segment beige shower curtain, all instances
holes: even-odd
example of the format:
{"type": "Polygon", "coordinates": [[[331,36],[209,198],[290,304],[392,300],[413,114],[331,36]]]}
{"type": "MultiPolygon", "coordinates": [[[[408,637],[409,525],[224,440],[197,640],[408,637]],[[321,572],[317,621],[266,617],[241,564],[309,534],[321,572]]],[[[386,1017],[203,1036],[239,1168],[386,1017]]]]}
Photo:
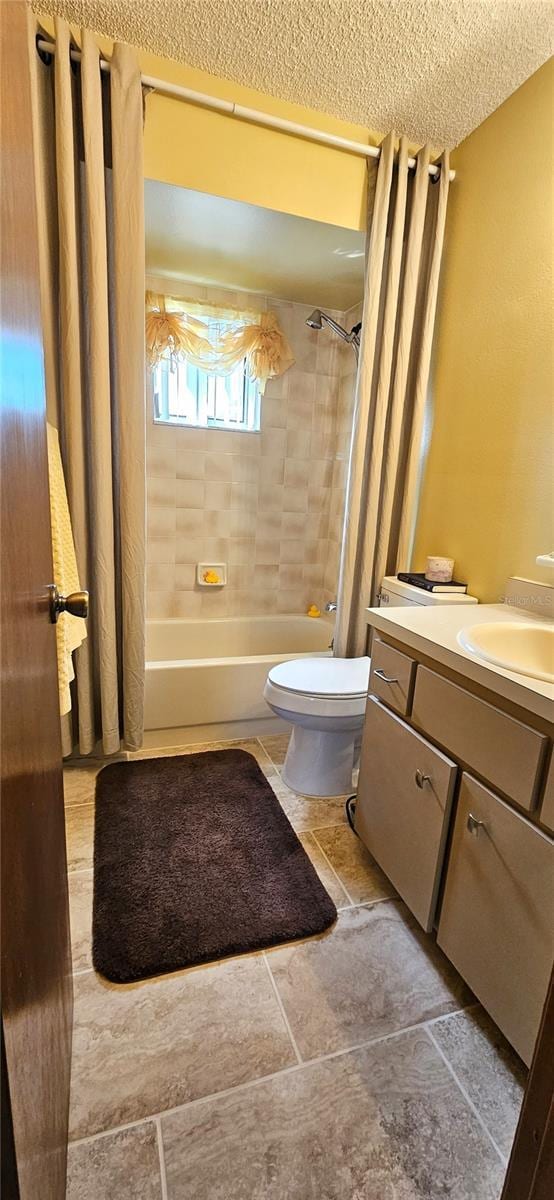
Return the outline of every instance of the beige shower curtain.
{"type": "Polygon", "coordinates": [[[423,427],[449,184],[449,155],[442,154],[438,183],[429,175],[430,150],[426,145],[418,155],[415,176],[408,170],[408,145],[403,137],[396,156],[393,132],[383,142],[375,180],[370,178],[367,252],[362,335],[350,457],[338,592],[338,606],[334,653],[338,658],[365,654],[367,638],[366,607],[376,603],[383,575],[408,569],[420,468],[423,427]]]}
{"type": "Polygon", "coordinates": [[[141,746],[143,728],[145,547],[144,261],[142,92],[140,74],[133,49],[116,44],[108,77],[101,76],[98,49],[90,32],[81,32],[82,63],[76,71],[70,60],[69,25],[57,18],[55,65],[37,63],[35,78],[35,116],[37,123],[37,180],[48,416],[59,430],[80,583],[91,593],[88,637],[74,655],[76,680],[72,687],[73,711],[63,725],[64,754],[77,745],[81,754],[88,754],[100,743],[104,754],[141,746]]]}

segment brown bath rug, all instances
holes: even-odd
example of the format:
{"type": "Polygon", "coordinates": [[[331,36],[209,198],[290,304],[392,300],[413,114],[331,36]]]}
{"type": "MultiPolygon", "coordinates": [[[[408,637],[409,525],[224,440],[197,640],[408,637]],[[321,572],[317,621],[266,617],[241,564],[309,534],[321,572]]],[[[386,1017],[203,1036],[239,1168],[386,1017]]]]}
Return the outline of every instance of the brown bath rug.
{"type": "Polygon", "coordinates": [[[124,983],[320,933],[336,920],[336,910],[254,757],[239,748],[110,764],[97,777],[94,852],[93,961],[95,968],[112,982],[124,983]]]}

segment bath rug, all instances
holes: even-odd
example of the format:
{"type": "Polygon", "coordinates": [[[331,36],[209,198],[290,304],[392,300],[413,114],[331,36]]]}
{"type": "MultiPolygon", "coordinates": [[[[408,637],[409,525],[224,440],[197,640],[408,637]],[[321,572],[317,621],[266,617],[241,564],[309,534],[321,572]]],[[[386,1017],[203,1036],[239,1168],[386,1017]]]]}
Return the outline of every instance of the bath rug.
{"type": "Polygon", "coordinates": [[[93,958],[94,968],[112,982],[126,983],[321,933],[335,921],[337,912],[255,758],[241,749],[230,749],[109,764],[97,776],[94,847],[93,958]]]}

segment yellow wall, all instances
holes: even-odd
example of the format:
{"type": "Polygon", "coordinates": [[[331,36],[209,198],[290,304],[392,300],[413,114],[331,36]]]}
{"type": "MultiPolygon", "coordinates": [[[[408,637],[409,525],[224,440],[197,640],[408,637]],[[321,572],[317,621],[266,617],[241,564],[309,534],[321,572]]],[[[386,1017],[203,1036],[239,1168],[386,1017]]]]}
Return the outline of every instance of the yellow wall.
{"type": "Polygon", "coordinates": [[[417,526],[413,569],[423,569],[426,554],[448,554],[456,559],[456,576],[469,580],[472,592],[488,603],[500,599],[507,576],[515,574],[552,583],[551,573],[535,566],[535,556],[554,547],[552,311],[553,189],[552,111],[554,68],[553,60],[533,76],[459,147],[452,159],[458,175],[451,192],[432,390],[434,422],[417,526]]]}
{"type": "MultiPolygon", "coordinates": [[[[146,177],[353,229],[366,229],[366,160],[358,156],[264,128],[196,106],[151,93],[147,98],[144,148],[146,177]]],[[[317,111],[290,103],[168,59],[138,50],[142,73],[356,141],[377,144],[383,137],[356,124],[347,123],[317,111]]],[[[106,55],[111,53],[112,41],[98,34],[97,40],[106,55]]],[[[47,32],[53,32],[53,19],[40,16],[38,21],[47,32]]],[[[72,27],[77,43],[79,39],[79,27],[72,27]]]]}
{"type": "MultiPolygon", "coordinates": [[[[145,134],[145,175],[150,178],[349,228],[365,229],[366,159],[292,136],[276,132],[204,109],[153,94],[147,100],[145,134]]],[[[363,143],[381,140],[362,127],[345,123],[315,111],[282,101],[192,68],[141,52],[139,56],[143,72],[198,90],[363,143]]]]}

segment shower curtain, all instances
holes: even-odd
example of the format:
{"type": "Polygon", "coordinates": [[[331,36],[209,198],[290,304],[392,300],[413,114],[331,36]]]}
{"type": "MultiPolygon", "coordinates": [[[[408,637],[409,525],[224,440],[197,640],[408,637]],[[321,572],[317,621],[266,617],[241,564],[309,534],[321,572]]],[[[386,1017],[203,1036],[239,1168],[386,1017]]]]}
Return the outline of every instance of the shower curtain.
{"type": "Polygon", "coordinates": [[[101,75],[98,49],[91,33],[82,31],[80,68],[70,61],[70,26],[57,18],[55,64],[45,65],[33,53],[37,159],[36,164],[48,420],[59,430],[80,583],[91,593],[87,638],[74,655],[76,681],[72,685],[72,713],[61,721],[65,755],[77,745],[81,754],[89,754],[100,744],[105,755],[141,746],[143,722],[145,599],[145,494],[143,120],[141,78],[134,52],[129,46],[115,45],[109,75],[101,75]]]}
{"type": "Polygon", "coordinates": [[[370,161],[368,232],[363,319],[340,564],[334,653],[338,658],[365,655],[367,640],[366,607],[376,603],[382,576],[408,568],[419,479],[426,399],[449,184],[449,154],[442,154],[437,183],[429,174],[430,150],[427,145],[418,154],[415,175],[408,171],[408,145],[404,137],[395,156],[395,136],[391,132],[384,141],[377,168],[370,161]]]}

